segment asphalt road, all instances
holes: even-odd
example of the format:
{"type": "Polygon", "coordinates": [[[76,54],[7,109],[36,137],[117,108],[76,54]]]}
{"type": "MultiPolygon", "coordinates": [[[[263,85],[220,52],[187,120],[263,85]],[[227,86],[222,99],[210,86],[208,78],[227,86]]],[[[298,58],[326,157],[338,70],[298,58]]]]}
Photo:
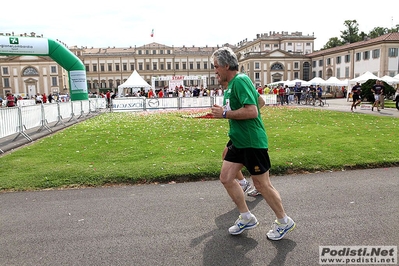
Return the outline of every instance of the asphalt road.
{"type": "Polygon", "coordinates": [[[255,198],[247,197],[248,205],[260,222],[259,226],[238,236],[230,236],[227,230],[238,216],[235,206],[219,181],[97,188],[0,193],[0,265],[140,265],[205,265],[274,265],[319,265],[319,246],[331,245],[346,246],[397,246],[399,242],[399,233],[397,229],[399,222],[399,167],[332,172],[272,177],[272,182],[281,194],[286,211],[297,223],[297,228],[280,241],[267,240],[266,233],[275,217],[261,196],[255,198]]]}

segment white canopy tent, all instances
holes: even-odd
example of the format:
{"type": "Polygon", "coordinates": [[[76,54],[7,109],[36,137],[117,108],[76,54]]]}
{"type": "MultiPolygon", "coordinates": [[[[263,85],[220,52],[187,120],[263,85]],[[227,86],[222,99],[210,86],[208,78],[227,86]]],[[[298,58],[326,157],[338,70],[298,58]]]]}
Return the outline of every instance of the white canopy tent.
{"type": "Polygon", "coordinates": [[[319,77],[315,77],[308,82],[311,83],[311,85],[322,85],[322,86],[324,85],[326,81],[323,79],[319,77]]]}
{"type": "Polygon", "coordinates": [[[335,77],[331,77],[329,78],[325,81],[324,85],[329,86],[348,86],[348,80],[339,80],[339,79],[335,77]]]}
{"type": "Polygon", "coordinates": [[[142,88],[144,88],[147,92],[147,90],[152,87],[140,76],[136,70],[133,71],[133,72],[126,81],[122,84],[118,86],[118,96],[120,97],[124,96],[123,93],[124,93],[124,89],[134,89],[139,90],[142,88]]]}
{"type": "Polygon", "coordinates": [[[356,78],[350,80],[351,83],[357,83],[355,82],[363,83],[369,80],[369,79],[373,79],[375,80],[379,79],[379,77],[375,75],[368,71],[367,71],[360,76],[356,78]]]}
{"type": "Polygon", "coordinates": [[[386,75],[381,78],[380,79],[384,81],[390,85],[397,84],[399,84],[399,79],[397,79],[397,78],[386,75]]]}
{"type": "Polygon", "coordinates": [[[312,85],[309,81],[305,81],[300,79],[295,79],[290,81],[286,81],[284,82],[284,86],[287,85],[289,87],[293,87],[297,84],[300,83],[302,87],[303,86],[308,86],[312,85]]]}

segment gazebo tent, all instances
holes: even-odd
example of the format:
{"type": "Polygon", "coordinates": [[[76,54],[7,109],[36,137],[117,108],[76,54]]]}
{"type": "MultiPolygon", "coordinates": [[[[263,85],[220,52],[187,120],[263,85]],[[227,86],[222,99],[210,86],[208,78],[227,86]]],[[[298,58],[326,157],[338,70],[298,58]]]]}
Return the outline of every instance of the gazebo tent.
{"type": "Polygon", "coordinates": [[[140,76],[136,70],[133,71],[133,72],[126,81],[122,84],[118,86],[118,95],[119,97],[123,96],[124,89],[135,89],[139,90],[142,88],[144,88],[147,92],[147,90],[152,87],[140,76]]]}

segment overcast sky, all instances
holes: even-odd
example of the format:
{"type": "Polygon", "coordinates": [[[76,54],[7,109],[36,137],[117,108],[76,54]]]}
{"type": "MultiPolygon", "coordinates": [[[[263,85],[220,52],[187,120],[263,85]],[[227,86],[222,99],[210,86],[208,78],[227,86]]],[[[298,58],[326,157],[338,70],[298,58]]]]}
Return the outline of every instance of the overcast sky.
{"type": "Polygon", "coordinates": [[[243,39],[254,40],[257,33],[263,33],[288,31],[289,33],[298,31],[305,35],[315,35],[315,49],[319,50],[332,37],[340,38],[341,32],[346,29],[344,25],[345,20],[356,20],[359,25],[359,32],[363,31],[367,33],[375,27],[383,27],[392,28],[399,23],[399,0],[380,0],[372,3],[360,2],[352,0],[318,1],[313,0],[297,1],[292,0],[278,1],[249,0],[243,1],[234,1],[202,0],[193,1],[171,0],[159,0],[127,1],[122,0],[102,1],[67,0],[69,1],[20,0],[18,1],[5,1],[1,4],[0,33],[12,33],[16,35],[33,32],[44,37],[61,41],[68,46],[109,47],[120,47],[139,46],[153,42],[172,46],[214,46],[229,43],[235,45],[243,39]],[[154,37],[150,36],[154,29],[154,37]]]}

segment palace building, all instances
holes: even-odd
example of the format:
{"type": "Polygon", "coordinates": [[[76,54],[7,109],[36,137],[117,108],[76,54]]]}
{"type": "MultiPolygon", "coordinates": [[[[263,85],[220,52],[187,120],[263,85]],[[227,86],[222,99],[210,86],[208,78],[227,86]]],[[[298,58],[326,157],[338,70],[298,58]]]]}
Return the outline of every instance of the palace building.
{"type": "MultiPolygon", "coordinates": [[[[281,81],[300,79],[307,81],[315,77],[320,77],[324,79],[334,76],[342,80],[355,78],[368,71],[380,77],[385,75],[394,76],[399,73],[399,33],[391,33],[375,38],[324,50],[314,51],[314,44],[315,36],[302,34],[302,32],[270,32],[257,35],[253,40],[242,40],[235,44],[224,44],[230,47],[236,52],[240,65],[240,71],[247,74],[256,86],[260,86],[281,81]]],[[[154,42],[140,46],[99,48],[93,47],[66,47],[82,61],[86,69],[87,85],[89,93],[97,93],[104,92],[108,90],[117,91],[118,85],[123,84],[135,69],[151,86],[153,78],[157,77],[154,85],[156,90],[168,86],[168,81],[158,77],[175,76],[199,76],[206,77],[206,85],[209,90],[218,86],[213,68],[213,64],[210,60],[212,53],[220,47],[204,47],[188,46],[176,47],[154,42]]],[[[65,94],[69,92],[68,73],[48,56],[30,56],[0,55],[0,97],[4,98],[7,92],[27,98],[40,94],[46,93],[65,94]]],[[[201,79],[184,80],[186,86],[200,86],[201,79]]],[[[35,33],[31,33],[31,38],[38,38],[35,33]]],[[[8,33],[0,33],[0,37],[9,35],[8,33]]]]}

